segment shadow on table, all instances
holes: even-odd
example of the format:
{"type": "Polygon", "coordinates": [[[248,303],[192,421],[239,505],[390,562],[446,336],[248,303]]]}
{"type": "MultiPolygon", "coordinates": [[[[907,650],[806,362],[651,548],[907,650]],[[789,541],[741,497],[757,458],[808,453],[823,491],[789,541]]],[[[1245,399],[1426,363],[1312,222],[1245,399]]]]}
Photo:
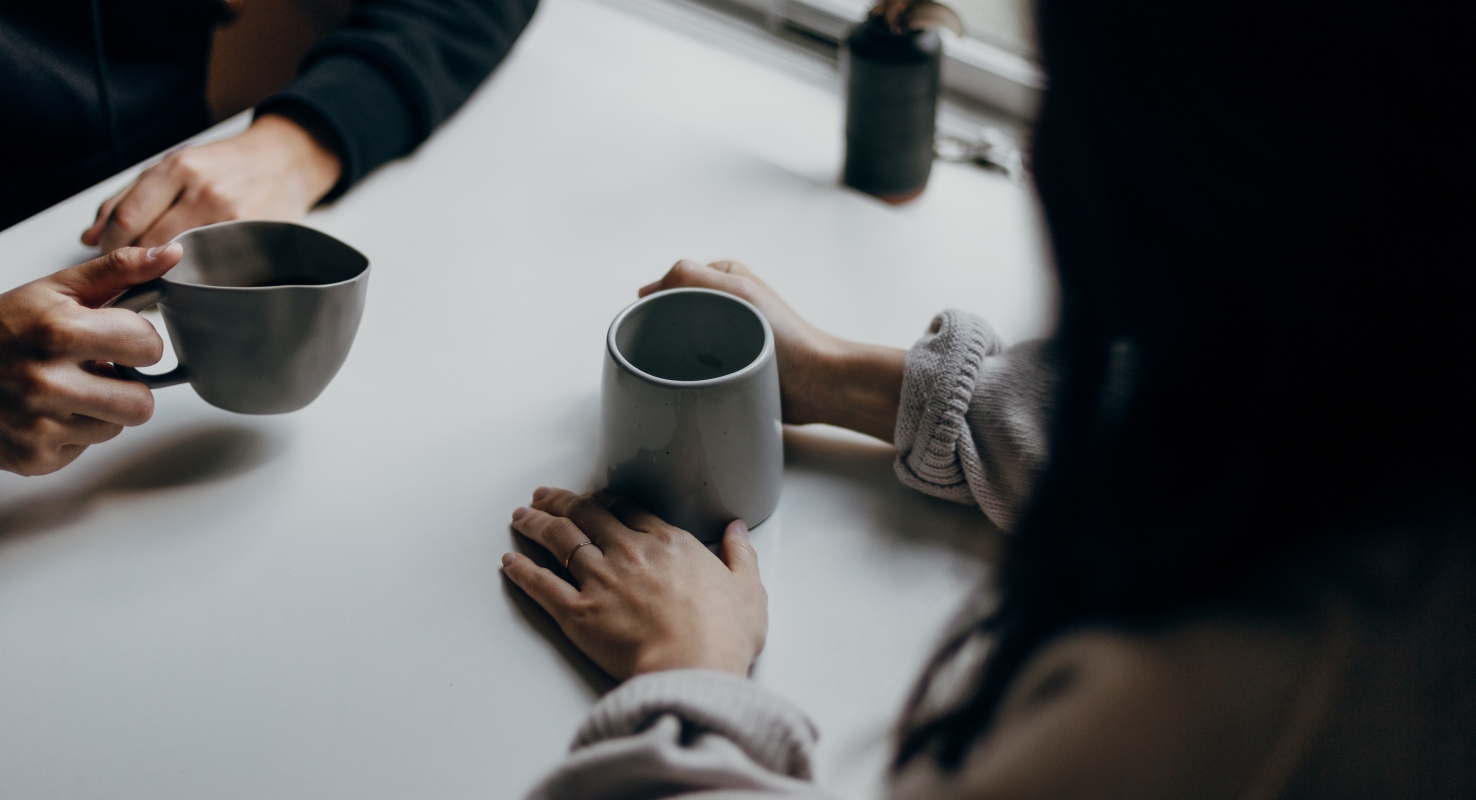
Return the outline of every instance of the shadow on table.
{"type": "Polygon", "coordinates": [[[78,489],[28,498],[0,507],[0,542],[55,528],[88,516],[97,501],[109,496],[136,494],[216,481],[251,471],[270,460],[277,452],[269,436],[256,429],[242,426],[221,425],[194,429],[161,441],[155,441],[127,456],[96,480],[78,489]]]}
{"type": "Polygon", "coordinates": [[[958,504],[925,495],[902,484],[894,472],[895,448],[883,442],[850,434],[786,426],[784,435],[786,470],[808,470],[840,478],[858,485],[872,502],[872,510],[885,530],[899,539],[937,544],[972,558],[996,565],[1001,555],[1005,534],[976,507],[958,504]]]}
{"type": "MultiPolygon", "coordinates": [[[[597,697],[615,688],[618,682],[575,646],[550,615],[534,600],[508,579],[503,573],[503,589],[511,603],[537,633],[554,647],[597,697]]],[[[540,546],[515,531],[511,534],[519,552],[569,581],[569,576],[557,562],[540,546]]]]}

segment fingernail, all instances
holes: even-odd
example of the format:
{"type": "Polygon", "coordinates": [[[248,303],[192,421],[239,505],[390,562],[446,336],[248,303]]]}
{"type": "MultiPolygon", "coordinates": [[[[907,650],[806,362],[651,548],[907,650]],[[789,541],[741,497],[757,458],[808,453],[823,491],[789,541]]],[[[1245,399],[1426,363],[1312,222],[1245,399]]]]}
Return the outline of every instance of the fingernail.
{"type": "Polygon", "coordinates": [[[150,248],[145,255],[151,260],[156,258],[170,248],[174,244],[172,242],[150,248]]]}
{"type": "Polygon", "coordinates": [[[643,296],[654,291],[660,287],[662,281],[658,280],[642,287],[638,291],[638,296],[643,296]]]}
{"type": "Polygon", "coordinates": [[[522,507],[517,507],[512,513],[512,518],[515,522],[528,513],[529,509],[522,507]]]}
{"type": "Polygon", "coordinates": [[[538,487],[533,494],[533,500],[536,501],[540,500],[550,492],[553,491],[547,487],[538,487]]]}
{"type": "Polygon", "coordinates": [[[502,565],[505,567],[511,564],[518,556],[514,553],[509,552],[503,555],[501,561],[502,565]]]}
{"type": "Polygon", "coordinates": [[[745,536],[749,535],[749,529],[744,521],[739,518],[732,523],[737,532],[745,536]]]}

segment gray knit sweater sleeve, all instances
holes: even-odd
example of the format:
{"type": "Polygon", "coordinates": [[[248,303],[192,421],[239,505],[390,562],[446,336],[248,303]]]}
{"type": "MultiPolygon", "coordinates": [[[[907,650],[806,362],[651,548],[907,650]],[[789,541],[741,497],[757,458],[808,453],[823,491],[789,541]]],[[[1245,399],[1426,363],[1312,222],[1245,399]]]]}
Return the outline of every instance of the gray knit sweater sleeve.
{"type": "Polygon", "coordinates": [[[1054,340],[1033,340],[1007,348],[984,319],[950,309],[935,317],[928,333],[908,352],[894,441],[898,452],[894,470],[903,483],[920,491],[960,503],[977,504],[994,523],[1008,532],[1014,528],[1047,455],[1046,433],[1058,376],[1058,352],[1054,340]]]}
{"type": "Polygon", "coordinates": [[[817,736],[813,725],[794,707],[742,677],[709,670],[674,670],[635,677],[600,699],[575,737],[569,758],[531,793],[528,800],[590,800],[610,798],[733,800],[762,797],[819,800],[827,798],[810,783],[811,757],[817,736]]]}

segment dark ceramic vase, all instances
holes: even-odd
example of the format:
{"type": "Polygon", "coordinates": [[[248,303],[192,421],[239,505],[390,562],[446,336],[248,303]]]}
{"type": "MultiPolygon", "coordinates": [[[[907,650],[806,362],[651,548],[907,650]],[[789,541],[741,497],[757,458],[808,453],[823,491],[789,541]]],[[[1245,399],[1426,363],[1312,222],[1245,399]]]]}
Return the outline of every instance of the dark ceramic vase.
{"type": "Polygon", "coordinates": [[[934,28],[896,33],[878,18],[870,18],[854,29],[845,42],[847,84],[846,154],[843,183],[892,203],[902,203],[919,195],[926,186],[933,161],[936,108],[939,93],[942,40],[934,28]]]}

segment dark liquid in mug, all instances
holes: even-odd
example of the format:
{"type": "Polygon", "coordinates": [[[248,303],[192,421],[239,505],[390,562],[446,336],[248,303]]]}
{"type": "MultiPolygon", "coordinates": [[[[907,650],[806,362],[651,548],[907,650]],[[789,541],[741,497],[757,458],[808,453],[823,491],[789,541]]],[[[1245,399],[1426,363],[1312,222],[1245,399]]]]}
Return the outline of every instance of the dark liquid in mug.
{"type": "Polygon", "coordinates": [[[247,288],[256,288],[286,286],[317,286],[337,282],[304,275],[290,275],[288,276],[275,277],[247,285],[247,288]]]}

